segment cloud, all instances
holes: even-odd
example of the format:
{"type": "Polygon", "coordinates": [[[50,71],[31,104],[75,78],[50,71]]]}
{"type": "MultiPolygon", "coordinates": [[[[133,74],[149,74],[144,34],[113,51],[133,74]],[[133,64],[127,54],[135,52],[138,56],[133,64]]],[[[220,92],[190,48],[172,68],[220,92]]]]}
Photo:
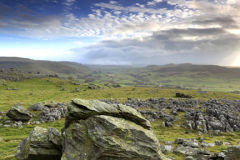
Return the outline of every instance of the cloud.
{"type": "Polygon", "coordinates": [[[82,42],[74,42],[74,44],[82,45],[84,43],[82,42]]]}
{"type": "Polygon", "coordinates": [[[234,35],[221,28],[189,28],[185,29],[172,29],[161,31],[153,32],[150,36],[131,38],[126,38],[119,40],[104,40],[96,44],[89,45],[85,47],[88,51],[85,56],[85,61],[89,63],[99,64],[100,63],[123,64],[156,64],[179,63],[186,63],[188,62],[200,64],[214,64],[229,65],[233,61],[226,57],[233,56],[231,57],[238,56],[238,52],[236,52],[240,50],[239,40],[240,42],[240,35],[234,35]],[[186,37],[192,37],[192,39],[186,39],[186,37]]]}
{"type": "Polygon", "coordinates": [[[111,1],[108,3],[113,4],[117,4],[117,2],[115,1],[111,1]]]}
{"type": "Polygon", "coordinates": [[[147,5],[156,5],[156,3],[159,3],[164,1],[162,0],[156,0],[148,2],[147,1],[147,5]]]}
{"type": "MultiPolygon", "coordinates": [[[[153,63],[157,64],[176,63],[183,63],[187,62],[207,64],[211,62],[217,64],[230,63],[228,56],[236,56],[239,50],[240,16],[239,17],[240,2],[235,0],[216,1],[210,1],[206,0],[200,1],[176,0],[152,0],[145,5],[138,3],[134,3],[130,6],[121,5],[119,1],[109,1],[109,3],[96,3],[92,6],[91,13],[84,17],[78,17],[69,11],[67,15],[39,15],[25,6],[8,7],[0,4],[0,27],[2,33],[45,38],[60,37],[92,37],[97,39],[94,44],[85,46],[86,54],[81,54],[81,59],[87,63],[118,64],[138,64],[153,63]],[[154,6],[162,2],[166,2],[172,7],[167,9],[154,6]]],[[[83,48],[75,48],[70,50],[77,56],[81,52],[83,48]]],[[[64,3],[68,3],[70,7],[75,1],[71,0],[65,0],[64,3]]]]}
{"type": "Polygon", "coordinates": [[[67,0],[62,4],[69,6],[73,5],[75,1],[76,3],[76,0],[67,0]]]}
{"type": "Polygon", "coordinates": [[[95,3],[97,4],[93,4],[98,7],[110,9],[118,11],[132,12],[136,12],[139,13],[139,12],[144,13],[148,13],[155,14],[153,13],[166,14],[167,12],[167,10],[165,9],[160,9],[146,8],[143,6],[139,7],[131,6],[125,7],[118,5],[111,4],[107,3],[95,3]]]}
{"type": "Polygon", "coordinates": [[[5,29],[7,30],[15,31],[15,29],[19,30],[20,29],[26,29],[24,30],[33,29],[47,29],[61,25],[61,21],[60,21],[58,16],[52,15],[47,16],[41,15],[31,14],[34,12],[33,11],[26,7],[22,5],[20,5],[16,6],[16,10],[14,10],[5,6],[1,5],[0,6],[0,18],[1,16],[0,23],[0,27],[3,31],[5,29]]]}
{"type": "Polygon", "coordinates": [[[229,17],[220,17],[206,18],[202,20],[198,20],[191,22],[194,24],[205,26],[216,25],[222,26],[224,28],[239,28],[239,27],[237,23],[232,17],[228,16],[229,17]]]}

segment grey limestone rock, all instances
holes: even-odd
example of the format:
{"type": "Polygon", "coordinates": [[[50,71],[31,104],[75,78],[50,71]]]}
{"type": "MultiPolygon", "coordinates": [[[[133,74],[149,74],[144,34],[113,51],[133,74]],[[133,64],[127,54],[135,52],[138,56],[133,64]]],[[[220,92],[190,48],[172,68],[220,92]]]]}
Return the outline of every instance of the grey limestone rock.
{"type": "Polygon", "coordinates": [[[93,160],[108,159],[110,160],[121,159],[164,160],[168,159],[162,154],[158,140],[151,129],[150,123],[139,113],[135,109],[119,104],[108,104],[94,100],[89,101],[80,99],[74,99],[68,104],[68,108],[66,112],[66,119],[65,126],[62,130],[62,134],[64,138],[62,159],[66,160],[85,159],[93,160]]]}
{"type": "Polygon", "coordinates": [[[39,127],[35,127],[30,133],[28,137],[27,137],[18,144],[18,146],[15,157],[18,160],[60,160],[62,155],[61,150],[62,148],[61,143],[62,141],[60,133],[55,129],[53,128],[49,128],[47,129],[39,127]]]}
{"type": "Polygon", "coordinates": [[[194,155],[199,154],[197,153],[201,151],[201,149],[197,148],[193,148],[189,146],[183,147],[185,146],[179,145],[176,150],[173,151],[175,152],[179,152],[185,155],[190,156],[196,156],[194,155]]]}
{"type": "Polygon", "coordinates": [[[198,148],[198,143],[196,139],[190,139],[178,138],[173,142],[176,144],[180,144],[184,146],[188,146],[194,148],[198,148]]]}
{"type": "Polygon", "coordinates": [[[38,111],[42,111],[44,109],[44,105],[41,103],[39,102],[33,105],[28,108],[30,110],[38,111]]]}
{"type": "Polygon", "coordinates": [[[93,160],[102,159],[136,159],[149,160],[147,159],[156,160],[165,160],[167,159],[161,152],[159,143],[152,130],[148,130],[137,124],[131,121],[116,117],[104,115],[95,115],[90,117],[85,120],[80,120],[76,123],[72,123],[69,127],[64,130],[64,145],[62,159],[72,160],[79,159],[89,159],[93,160]]]}
{"type": "Polygon", "coordinates": [[[32,114],[25,108],[21,106],[15,106],[13,107],[8,111],[6,115],[10,118],[15,120],[22,121],[27,121],[31,119],[32,118],[32,114]]]}

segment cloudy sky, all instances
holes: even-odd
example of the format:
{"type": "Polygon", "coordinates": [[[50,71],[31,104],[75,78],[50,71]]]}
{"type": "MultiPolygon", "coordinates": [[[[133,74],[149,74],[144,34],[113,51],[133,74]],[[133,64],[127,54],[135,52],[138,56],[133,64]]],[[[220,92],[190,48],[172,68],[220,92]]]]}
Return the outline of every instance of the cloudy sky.
{"type": "Polygon", "coordinates": [[[114,1],[104,0],[0,0],[0,56],[4,56],[25,57],[38,60],[52,60],[57,61],[64,60],[77,62],[85,64],[119,64],[136,65],[143,64],[147,65],[151,64],[184,63],[225,65],[230,66],[240,66],[240,0],[116,0],[114,1]]]}

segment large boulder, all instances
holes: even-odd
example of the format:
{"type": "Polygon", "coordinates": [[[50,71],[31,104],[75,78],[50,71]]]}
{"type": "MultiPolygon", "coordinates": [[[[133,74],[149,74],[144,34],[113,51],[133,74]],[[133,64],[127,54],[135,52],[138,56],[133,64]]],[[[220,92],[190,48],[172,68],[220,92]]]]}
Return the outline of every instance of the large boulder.
{"type": "Polygon", "coordinates": [[[67,128],[63,131],[64,139],[64,145],[62,159],[63,160],[89,159],[94,160],[106,159],[111,160],[123,159],[128,160],[132,159],[151,160],[167,160],[160,150],[160,146],[157,139],[152,130],[148,130],[137,124],[131,121],[111,116],[101,115],[95,115],[90,117],[85,120],[80,120],[77,122],[72,124],[67,128]]]}
{"type": "Polygon", "coordinates": [[[17,160],[60,160],[61,158],[62,153],[61,152],[62,148],[61,143],[62,141],[60,133],[54,128],[49,128],[47,129],[39,127],[36,127],[30,132],[29,137],[27,137],[19,143],[15,156],[17,160]]]}
{"type": "Polygon", "coordinates": [[[19,121],[27,121],[31,119],[32,117],[31,113],[25,108],[23,106],[19,106],[17,105],[13,107],[7,112],[6,116],[7,115],[9,118],[19,121]]]}
{"type": "Polygon", "coordinates": [[[95,100],[91,100],[73,99],[68,105],[68,110],[67,108],[65,126],[62,130],[62,134],[64,138],[62,160],[88,159],[95,160],[101,160],[106,159],[111,160],[124,159],[128,160],[132,159],[153,160],[168,160],[161,152],[158,140],[151,129],[150,122],[143,117],[134,109],[127,106],[116,104],[108,104],[95,100]]]}
{"type": "Polygon", "coordinates": [[[141,126],[146,129],[150,129],[151,125],[149,121],[144,118],[141,114],[131,107],[119,104],[114,104],[110,105],[100,101],[96,100],[73,99],[72,102],[68,103],[68,107],[66,113],[66,120],[65,127],[68,127],[72,121],[74,121],[82,119],[84,120],[92,116],[97,115],[107,115],[115,117],[123,118],[127,120],[131,121],[141,126]]]}
{"type": "Polygon", "coordinates": [[[44,109],[44,105],[41,103],[39,102],[33,105],[28,108],[29,109],[36,111],[42,111],[44,109]]]}

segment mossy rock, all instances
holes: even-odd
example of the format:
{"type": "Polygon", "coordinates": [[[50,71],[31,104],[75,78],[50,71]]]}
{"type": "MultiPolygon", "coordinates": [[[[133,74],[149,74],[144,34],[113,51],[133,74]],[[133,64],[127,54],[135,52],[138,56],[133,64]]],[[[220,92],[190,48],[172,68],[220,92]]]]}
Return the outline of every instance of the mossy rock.
{"type": "Polygon", "coordinates": [[[76,123],[72,123],[69,127],[63,130],[64,140],[65,147],[64,145],[63,151],[62,160],[74,160],[78,159],[85,160],[96,160],[100,159],[117,160],[139,160],[137,159],[146,160],[169,160],[160,152],[160,145],[155,135],[152,130],[148,130],[139,125],[138,125],[131,121],[111,116],[101,115],[95,115],[90,117],[85,120],[80,120],[76,123]]]}
{"type": "Polygon", "coordinates": [[[6,115],[10,118],[15,120],[22,121],[27,121],[31,119],[32,118],[32,114],[25,108],[22,106],[15,106],[13,107],[8,111],[6,115]]]}
{"type": "Polygon", "coordinates": [[[141,114],[131,107],[119,104],[107,104],[103,102],[96,100],[86,100],[80,99],[74,98],[76,99],[72,99],[72,102],[68,103],[68,108],[66,114],[66,122],[67,120],[65,127],[67,128],[70,124],[72,120],[79,120],[83,119],[84,120],[92,116],[97,115],[107,115],[115,117],[123,118],[127,120],[131,121],[139,125],[140,125],[146,129],[151,129],[151,125],[149,121],[144,118],[141,114]]]}
{"type": "Polygon", "coordinates": [[[18,146],[15,157],[18,160],[60,160],[61,158],[62,153],[61,152],[62,148],[61,143],[62,143],[62,139],[60,133],[54,128],[48,128],[48,129],[40,127],[36,127],[30,132],[29,137],[27,137],[22,141],[18,144],[18,146]]]}

